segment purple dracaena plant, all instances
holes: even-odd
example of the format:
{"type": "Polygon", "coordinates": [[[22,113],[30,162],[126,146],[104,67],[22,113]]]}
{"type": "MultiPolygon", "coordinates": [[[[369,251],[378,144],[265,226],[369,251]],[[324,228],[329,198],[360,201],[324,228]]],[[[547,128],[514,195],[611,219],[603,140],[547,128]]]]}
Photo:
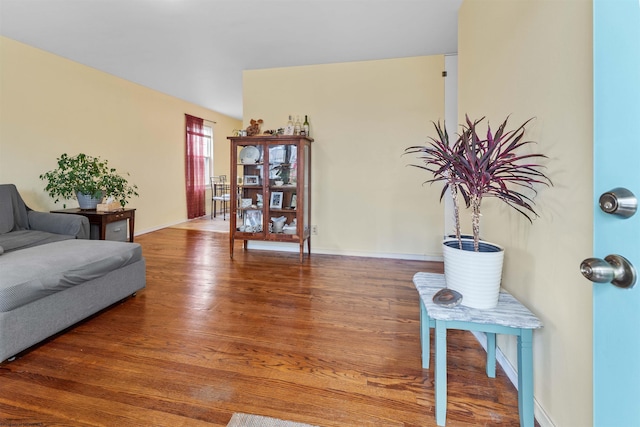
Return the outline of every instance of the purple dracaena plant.
{"type": "Polygon", "coordinates": [[[459,197],[463,197],[466,207],[472,207],[472,225],[475,251],[479,251],[480,219],[480,210],[483,197],[497,197],[522,214],[532,223],[532,216],[538,216],[533,207],[533,198],[537,193],[534,186],[538,184],[552,185],[551,180],[540,169],[544,167],[531,159],[546,158],[543,154],[529,154],[519,155],[515,152],[534,141],[523,140],[526,126],[532,119],[528,120],[514,130],[506,130],[508,116],[494,134],[488,125],[486,136],[483,140],[478,131],[478,126],[485,117],[472,122],[466,115],[466,124],[462,125],[462,131],[455,142],[451,144],[446,130],[439,122],[434,124],[437,134],[437,138],[430,137],[427,145],[410,147],[405,150],[405,154],[418,154],[418,158],[424,162],[420,165],[411,165],[428,171],[434,176],[424,183],[445,182],[439,200],[445,196],[446,190],[450,187],[453,200],[456,234],[460,248],[462,248],[459,215],[459,197]],[[527,196],[526,192],[530,192],[534,196],[527,196]]]}
{"type": "MultiPolygon", "coordinates": [[[[422,160],[424,164],[416,165],[410,165],[429,171],[434,177],[423,183],[431,183],[443,181],[444,185],[440,195],[441,202],[448,188],[450,190],[453,202],[456,238],[458,239],[459,247],[462,248],[460,223],[459,216],[459,183],[455,176],[455,171],[453,164],[461,153],[456,151],[462,147],[461,139],[460,135],[457,140],[452,146],[449,142],[448,134],[445,127],[439,122],[433,123],[437,133],[437,138],[429,137],[428,145],[422,146],[413,146],[405,149],[405,154],[418,154],[418,158],[422,160]]],[[[470,200],[464,191],[462,195],[464,199],[466,206],[469,207],[470,200]]]]}
{"type": "Polygon", "coordinates": [[[515,154],[519,149],[535,142],[524,140],[525,127],[532,119],[528,120],[514,130],[506,130],[508,116],[493,134],[488,125],[485,139],[480,138],[478,127],[485,117],[472,122],[466,115],[466,125],[462,126],[463,130],[453,149],[456,155],[449,165],[453,171],[454,181],[465,200],[469,200],[472,208],[472,222],[475,252],[479,250],[479,234],[480,210],[483,197],[497,197],[522,214],[532,223],[532,216],[538,216],[533,207],[533,198],[537,193],[533,185],[537,184],[552,185],[551,180],[540,170],[543,166],[532,161],[533,159],[546,158],[544,154],[515,154]],[[527,196],[526,192],[530,192],[533,196],[527,196]]]}

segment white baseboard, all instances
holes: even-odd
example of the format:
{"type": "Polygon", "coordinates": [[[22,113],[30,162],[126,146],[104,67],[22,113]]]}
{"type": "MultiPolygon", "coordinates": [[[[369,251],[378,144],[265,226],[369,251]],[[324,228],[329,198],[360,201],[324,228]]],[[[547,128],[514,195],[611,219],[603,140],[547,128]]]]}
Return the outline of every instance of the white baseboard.
{"type": "Polygon", "coordinates": [[[141,235],[152,232],[171,227],[189,221],[187,220],[181,220],[183,221],[179,221],[165,224],[155,227],[138,231],[139,230],[135,230],[134,235],[136,236],[141,235]]]}
{"type": "MultiPolygon", "coordinates": [[[[312,248],[312,254],[318,254],[346,256],[382,258],[390,259],[411,260],[424,261],[443,262],[443,256],[436,256],[412,254],[390,253],[369,252],[355,251],[333,250],[318,248],[312,248]]],[[[274,242],[258,241],[250,240],[248,243],[248,249],[266,250],[288,252],[298,252],[299,248],[298,244],[274,242]]],[[[172,223],[165,224],[155,227],[135,232],[136,236],[171,227],[189,221],[183,220],[172,223]]]]}
{"type": "MultiPolygon", "coordinates": [[[[312,248],[312,254],[318,254],[346,256],[382,258],[408,260],[443,262],[443,256],[436,256],[409,254],[388,253],[370,252],[354,251],[332,250],[317,248],[312,248]]],[[[299,248],[298,244],[282,243],[276,242],[248,241],[248,249],[270,250],[288,252],[298,252],[299,248]]]]}
{"type": "MultiPolygon", "coordinates": [[[[518,373],[514,367],[505,356],[498,346],[496,349],[496,361],[503,369],[505,373],[516,389],[518,389],[518,373]]],[[[541,427],[555,427],[555,425],[534,397],[534,417],[541,427]]],[[[486,335],[481,332],[476,332],[472,331],[472,333],[485,350],[486,352],[486,335]]]]}

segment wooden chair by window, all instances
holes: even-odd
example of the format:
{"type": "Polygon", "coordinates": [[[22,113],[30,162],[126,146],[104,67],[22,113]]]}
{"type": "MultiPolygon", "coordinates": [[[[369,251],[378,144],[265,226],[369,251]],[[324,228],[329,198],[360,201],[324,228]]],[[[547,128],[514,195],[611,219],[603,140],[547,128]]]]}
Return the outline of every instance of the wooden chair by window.
{"type": "Polygon", "coordinates": [[[227,182],[227,178],[226,175],[217,176],[211,177],[211,186],[212,192],[211,205],[211,217],[215,219],[217,212],[217,202],[220,202],[221,204],[223,215],[223,219],[226,220],[226,213],[229,205],[230,197],[230,186],[227,182]]]}

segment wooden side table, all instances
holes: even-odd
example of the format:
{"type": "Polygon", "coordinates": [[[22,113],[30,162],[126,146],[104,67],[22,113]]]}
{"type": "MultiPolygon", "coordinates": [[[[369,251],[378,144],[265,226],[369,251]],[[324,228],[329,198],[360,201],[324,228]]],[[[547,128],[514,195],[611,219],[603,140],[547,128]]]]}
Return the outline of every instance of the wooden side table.
{"type": "Polygon", "coordinates": [[[435,383],[436,421],[439,426],[444,426],[446,422],[447,388],[446,334],[447,329],[454,329],[485,332],[487,337],[487,357],[486,372],[488,377],[495,378],[495,350],[497,333],[517,336],[518,374],[518,402],[521,427],[534,427],[533,398],[533,373],[532,330],[543,327],[541,321],[507,291],[501,291],[497,307],[489,310],[480,310],[459,305],[450,309],[436,304],[432,300],[434,294],[445,286],[444,274],[420,273],[414,275],[413,281],[420,295],[421,313],[420,317],[421,333],[422,361],[423,368],[428,369],[430,348],[429,335],[430,328],[435,328],[435,383]]]}
{"type": "Polygon", "coordinates": [[[85,210],[78,208],[70,208],[72,209],[56,210],[50,212],[54,213],[73,214],[82,215],[88,218],[90,224],[94,224],[99,226],[99,240],[105,240],[107,224],[124,220],[128,220],[129,234],[129,242],[134,242],[134,236],[135,214],[135,209],[127,208],[111,212],[98,212],[95,210],[85,210]]]}

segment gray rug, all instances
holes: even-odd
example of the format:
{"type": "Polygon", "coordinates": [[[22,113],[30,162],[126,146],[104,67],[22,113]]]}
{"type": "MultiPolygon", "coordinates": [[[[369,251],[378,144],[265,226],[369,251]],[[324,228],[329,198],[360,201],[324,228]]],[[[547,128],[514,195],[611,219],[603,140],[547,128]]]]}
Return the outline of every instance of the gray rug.
{"type": "Polygon", "coordinates": [[[282,420],[263,416],[240,413],[234,413],[231,419],[227,425],[227,427],[317,427],[312,425],[282,420]]]}

